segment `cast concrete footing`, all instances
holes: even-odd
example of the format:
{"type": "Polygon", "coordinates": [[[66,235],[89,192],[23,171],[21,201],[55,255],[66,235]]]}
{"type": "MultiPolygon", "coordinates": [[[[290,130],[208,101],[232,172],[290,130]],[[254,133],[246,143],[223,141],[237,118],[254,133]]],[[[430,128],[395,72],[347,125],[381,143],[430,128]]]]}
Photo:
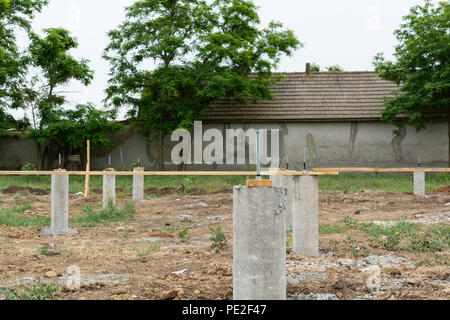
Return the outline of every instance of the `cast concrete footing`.
{"type": "Polygon", "coordinates": [[[293,251],[295,254],[319,257],[319,241],[318,218],[318,176],[294,176],[293,203],[293,251]]]}
{"type": "Polygon", "coordinates": [[[286,300],[286,227],[285,223],[286,201],[286,188],[279,187],[269,188],[252,188],[236,186],[233,192],[233,299],[238,300],[286,300]]]}
{"type": "MultiPolygon", "coordinates": [[[[111,205],[115,206],[115,175],[103,175],[103,207],[104,209],[111,205]]],[[[105,169],[104,172],[109,172],[114,171],[114,169],[105,169]]]]}
{"type": "Polygon", "coordinates": [[[293,229],[293,207],[294,199],[293,195],[294,187],[294,176],[280,175],[272,175],[271,178],[274,187],[283,187],[287,189],[287,205],[285,217],[285,221],[287,230],[293,229]]]}
{"type": "MultiPolygon", "coordinates": [[[[133,200],[136,201],[140,201],[144,200],[144,176],[142,175],[134,175],[133,178],[133,200]]],[[[145,168],[139,167],[133,169],[134,172],[143,172],[145,168]]]]}
{"type": "MultiPolygon", "coordinates": [[[[68,233],[77,233],[77,231],[69,228],[68,218],[69,212],[69,175],[51,175],[51,226],[44,228],[41,232],[42,236],[50,237],[54,237],[63,236],[68,233]]],[[[64,170],[56,170],[59,171],[66,171],[64,170]]]]}
{"type": "Polygon", "coordinates": [[[415,195],[424,196],[426,195],[425,186],[425,172],[414,172],[414,193],[415,195]]]}

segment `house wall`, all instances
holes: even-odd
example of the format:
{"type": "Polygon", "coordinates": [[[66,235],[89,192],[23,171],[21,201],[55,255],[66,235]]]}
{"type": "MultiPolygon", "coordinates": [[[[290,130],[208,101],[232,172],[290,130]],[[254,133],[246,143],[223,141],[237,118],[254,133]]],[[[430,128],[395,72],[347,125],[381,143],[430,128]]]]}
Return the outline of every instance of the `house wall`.
{"type": "MultiPolygon", "coordinates": [[[[215,128],[223,132],[225,138],[225,129],[280,129],[280,144],[281,166],[285,166],[286,155],[289,154],[290,168],[302,168],[303,149],[307,147],[307,156],[308,168],[317,167],[416,167],[419,156],[424,167],[448,167],[448,144],[447,123],[428,124],[426,130],[417,133],[414,128],[406,127],[398,137],[393,134],[395,127],[379,122],[346,122],[308,122],[284,123],[203,123],[203,132],[208,129],[215,128]]],[[[98,170],[106,167],[110,155],[112,160],[112,166],[119,170],[129,168],[137,161],[138,157],[147,170],[157,170],[158,142],[148,142],[136,129],[132,130],[125,129],[111,137],[115,147],[110,150],[99,148],[92,153],[91,167],[98,170]]],[[[24,164],[30,162],[37,162],[36,149],[33,142],[21,140],[14,138],[1,138],[0,143],[0,164],[3,169],[18,169],[24,164]]],[[[193,170],[228,170],[249,169],[248,165],[241,166],[233,165],[186,165],[184,169],[193,170]]],[[[169,137],[165,137],[165,160],[167,169],[175,170],[179,167],[170,163],[172,148],[179,142],[171,142],[169,137]]],[[[192,133],[192,147],[194,137],[192,133]]],[[[210,143],[203,143],[204,147],[210,143]]]]}

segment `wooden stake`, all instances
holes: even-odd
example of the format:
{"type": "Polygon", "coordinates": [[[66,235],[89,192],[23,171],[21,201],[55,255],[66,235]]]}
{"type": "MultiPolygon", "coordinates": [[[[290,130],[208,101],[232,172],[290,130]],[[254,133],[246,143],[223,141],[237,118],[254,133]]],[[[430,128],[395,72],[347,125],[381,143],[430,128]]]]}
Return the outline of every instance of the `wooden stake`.
{"type": "Polygon", "coordinates": [[[90,176],[89,171],[90,173],[90,140],[87,140],[87,155],[86,170],[85,185],[84,198],[87,198],[89,195],[89,190],[90,176]]]}

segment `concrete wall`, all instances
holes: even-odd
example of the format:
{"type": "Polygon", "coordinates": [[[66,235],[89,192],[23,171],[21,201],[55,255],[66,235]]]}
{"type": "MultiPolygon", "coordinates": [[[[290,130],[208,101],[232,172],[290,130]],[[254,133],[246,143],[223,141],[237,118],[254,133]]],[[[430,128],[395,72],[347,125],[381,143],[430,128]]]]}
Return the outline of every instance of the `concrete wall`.
{"type": "MultiPolygon", "coordinates": [[[[394,127],[380,122],[299,122],[295,123],[203,123],[203,131],[213,127],[222,131],[225,138],[225,129],[280,129],[280,144],[281,166],[284,167],[286,155],[289,154],[290,168],[302,169],[303,148],[307,148],[308,168],[317,167],[347,167],[351,166],[386,167],[415,167],[420,156],[423,166],[431,167],[448,167],[448,144],[447,123],[428,124],[426,130],[417,133],[414,128],[408,127],[403,130],[400,136],[393,136],[394,127]]],[[[112,166],[118,170],[130,168],[133,163],[137,162],[138,157],[147,170],[157,170],[158,142],[149,142],[135,129],[118,132],[111,138],[115,148],[110,150],[102,149],[96,149],[92,155],[92,169],[100,170],[107,166],[109,155],[112,160],[112,166]]],[[[33,142],[20,140],[16,138],[2,138],[0,142],[0,163],[3,169],[15,169],[28,162],[36,162],[36,149],[33,142]]],[[[217,170],[248,169],[249,165],[241,166],[217,165],[210,166],[204,165],[186,165],[185,169],[193,170],[202,169],[217,170]]],[[[178,142],[170,142],[170,137],[165,137],[165,160],[167,169],[177,170],[178,166],[171,164],[171,150],[178,142]]],[[[194,144],[194,135],[192,134],[192,147],[194,144]]]]}

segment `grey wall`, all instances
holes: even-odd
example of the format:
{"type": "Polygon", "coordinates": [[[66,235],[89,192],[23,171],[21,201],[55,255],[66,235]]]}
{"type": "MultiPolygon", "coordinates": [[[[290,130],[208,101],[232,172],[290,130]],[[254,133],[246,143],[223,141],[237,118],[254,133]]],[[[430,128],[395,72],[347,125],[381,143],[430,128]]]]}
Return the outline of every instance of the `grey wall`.
{"type": "MultiPolygon", "coordinates": [[[[230,128],[255,129],[280,129],[280,144],[281,166],[285,166],[285,156],[289,155],[291,167],[300,169],[303,155],[303,147],[307,148],[308,167],[347,167],[351,166],[384,167],[415,167],[420,156],[424,167],[448,167],[448,129],[446,123],[428,124],[426,130],[418,133],[412,127],[406,127],[400,136],[393,136],[394,127],[380,122],[300,122],[296,123],[237,123],[227,124],[203,123],[203,131],[212,128],[217,128],[223,132],[225,138],[225,130],[230,128]]],[[[92,169],[104,169],[107,165],[109,155],[112,160],[112,166],[119,170],[129,168],[139,158],[147,170],[157,170],[158,142],[147,142],[145,138],[136,129],[132,130],[127,129],[114,135],[112,141],[116,147],[112,150],[96,149],[92,155],[92,169]]],[[[17,169],[22,165],[29,162],[36,162],[36,149],[33,142],[20,140],[16,138],[1,138],[0,143],[0,163],[3,169],[17,169]]],[[[204,165],[187,165],[184,169],[193,170],[219,170],[248,169],[250,166],[204,165]]],[[[167,169],[176,170],[178,167],[170,163],[172,147],[178,142],[170,142],[170,137],[165,137],[165,160],[167,169]]]]}

